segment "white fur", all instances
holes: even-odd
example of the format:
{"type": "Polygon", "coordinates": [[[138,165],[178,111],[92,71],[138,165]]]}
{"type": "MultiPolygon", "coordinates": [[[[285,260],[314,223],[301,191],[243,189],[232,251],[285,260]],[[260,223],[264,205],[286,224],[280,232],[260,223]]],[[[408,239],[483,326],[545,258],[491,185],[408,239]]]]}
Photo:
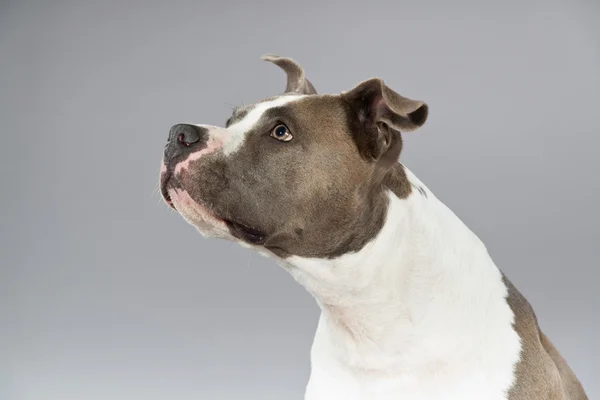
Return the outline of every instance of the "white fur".
{"type": "Polygon", "coordinates": [[[501,275],[481,241],[411,173],[406,171],[412,183],[425,189],[427,197],[415,190],[407,199],[399,199],[390,192],[388,216],[381,232],[360,251],[330,260],[292,257],[280,262],[314,297],[322,310],[311,353],[312,370],[306,393],[305,400],[451,400],[505,400],[514,379],[514,368],[519,359],[521,346],[519,337],[512,327],[514,316],[506,301],[507,291],[501,275]]]}
{"type": "Polygon", "coordinates": [[[281,106],[297,100],[304,97],[303,95],[284,95],[273,100],[259,103],[253,108],[240,120],[228,127],[227,129],[232,135],[226,143],[223,149],[225,155],[229,155],[237,151],[241,147],[248,132],[252,130],[252,129],[266,111],[272,108],[281,106]]]}

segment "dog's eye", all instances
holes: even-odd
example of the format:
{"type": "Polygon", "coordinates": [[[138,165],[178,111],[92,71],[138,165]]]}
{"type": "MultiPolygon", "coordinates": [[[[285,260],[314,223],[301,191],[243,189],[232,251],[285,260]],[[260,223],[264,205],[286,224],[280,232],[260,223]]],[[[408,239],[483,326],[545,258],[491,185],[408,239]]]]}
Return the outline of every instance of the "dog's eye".
{"type": "Polygon", "coordinates": [[[278,140],[286,142],[292,140],[293,136],[289,130],[285,125],[281,124],[275,127],[272,131],[270,136],[273,137],[278,140]]]}

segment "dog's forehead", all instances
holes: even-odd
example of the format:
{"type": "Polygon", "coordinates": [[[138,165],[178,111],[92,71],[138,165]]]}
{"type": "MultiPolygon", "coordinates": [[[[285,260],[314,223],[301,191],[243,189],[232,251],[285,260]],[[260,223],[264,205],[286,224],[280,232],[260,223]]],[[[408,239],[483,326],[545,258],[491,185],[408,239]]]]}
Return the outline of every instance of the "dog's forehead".
{"type": "Polygon", "coordinates": [[[231,134],[231,138],[224,147],[224,153],[227,155],[232,153],[239,149],[244,142],[246,135],[251,132],[268,110],[297,102],[309,97],[305,95],[291,94],[283,95],[264,99],[252,105],[236,108],[232,116],[228,121],[227,125],[227,129],[231,134]]]}

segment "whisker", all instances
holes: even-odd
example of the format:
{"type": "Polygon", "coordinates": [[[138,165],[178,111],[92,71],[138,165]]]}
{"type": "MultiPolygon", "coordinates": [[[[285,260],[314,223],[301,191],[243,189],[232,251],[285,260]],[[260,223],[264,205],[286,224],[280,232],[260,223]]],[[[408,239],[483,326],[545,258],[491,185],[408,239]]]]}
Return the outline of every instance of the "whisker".
{"type": "Polygon", "coordinates": [[[252,257],[253,252],[249,250],[248,249],[249,253],[248,262],[244,271],[244,273],[245,275],[248,271],[249,270],[252,257]]]}

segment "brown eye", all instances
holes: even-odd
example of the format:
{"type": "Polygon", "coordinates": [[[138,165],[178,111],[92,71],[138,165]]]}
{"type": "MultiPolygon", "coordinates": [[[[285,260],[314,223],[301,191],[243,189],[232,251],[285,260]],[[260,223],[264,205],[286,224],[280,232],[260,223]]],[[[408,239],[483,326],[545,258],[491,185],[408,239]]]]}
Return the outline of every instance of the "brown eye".
{"type": "Polygon", "coordinates": [[[293,136],[289,130],[285,125],[280,124],[275,127],[272,131],[270,136],[273,137],[278,140],[286,142],[292,140],[293,136]]]}

